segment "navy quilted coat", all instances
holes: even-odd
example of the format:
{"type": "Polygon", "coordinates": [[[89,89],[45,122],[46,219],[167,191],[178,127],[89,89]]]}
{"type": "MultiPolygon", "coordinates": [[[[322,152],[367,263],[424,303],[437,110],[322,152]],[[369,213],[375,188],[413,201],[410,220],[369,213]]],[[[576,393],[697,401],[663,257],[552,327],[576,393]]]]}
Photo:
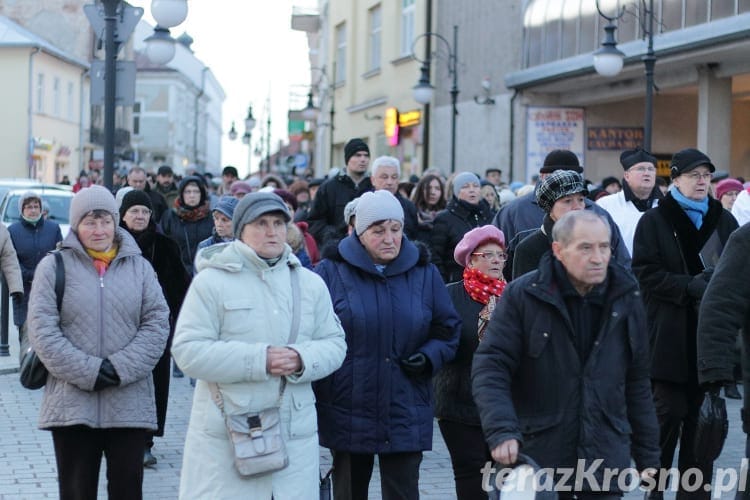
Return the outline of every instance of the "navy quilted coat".
{"type": "Polygon", "coordinates": [[[430,261],[426,248],[416,246],[404,237],[399,255],[381,273],[377,270],[357,237],[352,235],[344,239],[316,268],[328,286],[335,310],[346,332],[347,353],[341,369],[314,384],[317,400],[320,444],[333,450],[360,453],[386,453],[431,450],[433,420],[431,375],[455,357],[460,331],[460,321],[437,269],[430,261]],[[417,352],[425,354],[432,364],[432,373],[411,378],[401,369],[399,361],[417,352]]]}

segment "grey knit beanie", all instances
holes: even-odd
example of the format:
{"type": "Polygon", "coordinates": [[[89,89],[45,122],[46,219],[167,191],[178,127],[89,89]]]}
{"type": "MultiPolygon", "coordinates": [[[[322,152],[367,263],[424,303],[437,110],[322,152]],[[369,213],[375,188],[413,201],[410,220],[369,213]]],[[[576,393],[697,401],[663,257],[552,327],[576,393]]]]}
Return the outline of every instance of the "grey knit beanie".
{"type": "Polygon", "coordinates": [[[239,239],[244,226],[252,222],[263,215],[272,212],[280,212],[288,223],[291,219],[287,207],[281,197],[273,193],[265,192],[254,192],[246,195],[242,198],[234,209],[233,219],[233,230],[235,238],[239,239]]]}
{"type": "Polygon", "coordinates": [[[470,183],[475,183],[480,187],[480,181],[479,177],[475,174],[471,172],[466,171],[458,174],[454,177],[453,184],[453,193],[457,196],[461,189],[466,185],[470,183]]]}
{"type": "Polygon", "coordinates": [[[71,230],[76,231],[81,219],[94,210],[104,210],[111,213],[116,227],[119,223],[119,214],[118,205],[115,198],[109,190],[102,186],[97,185],[93,185],[89,187],[81,189],[71,200],[69,213],[70,225],[71,230]]]}
{"type": "Polygon", "coordinates": [[[378,222],[386,220],[397,220],[403,224],[404,220],[404,212],[400,203],[393,194],[385,190],[364,193],[359,199],[355,212],[355,229],[357,235],[361,235],[372,225],[378,222]]]}

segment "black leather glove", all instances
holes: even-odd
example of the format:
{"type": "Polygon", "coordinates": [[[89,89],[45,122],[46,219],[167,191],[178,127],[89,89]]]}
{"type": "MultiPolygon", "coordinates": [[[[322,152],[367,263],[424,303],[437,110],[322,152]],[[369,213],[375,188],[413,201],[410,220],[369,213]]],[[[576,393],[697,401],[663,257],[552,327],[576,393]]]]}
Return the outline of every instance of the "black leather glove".
{"type": "Polygon", "coordinates": [[[688,295],[693,298],[697,299],[701,299],[707,287],[708,281],[702,273],[693,277],[691,281],[689,282],[686,290],[688,295]]]}
{"type": "Polygon", "coordinates": [[[426,375],[430,374],[432,368],[430,360],[422,352],[418,352],[413,354],[406,359],[401,360],[401,367],[407,374],[413,376],[426,375]]]}
{"type": "Polygon", "coordinates": [[[718,395],[721,389],[725,384],[725,382],[717,381],[713,381],[702,384],[701,388],[702,388],[704,392],[714,395],[718,395]]]}
{"type": "Polygon", "coordinates": [[[95,392],[105,388],[119,385],[120,379],[114,367],[110,361],[106,358],[102,361],[94,387],[95,392]]]}

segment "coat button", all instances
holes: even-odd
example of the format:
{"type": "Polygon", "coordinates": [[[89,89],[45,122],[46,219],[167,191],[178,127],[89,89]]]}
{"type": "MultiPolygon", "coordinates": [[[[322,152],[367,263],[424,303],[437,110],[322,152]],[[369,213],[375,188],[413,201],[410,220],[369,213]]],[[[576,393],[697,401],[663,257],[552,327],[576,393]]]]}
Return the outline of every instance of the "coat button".
{"type": "Polygon", "coordinates": [[[548,338],[546,337],[550,337],[549,336],[548,332],[544,332],[543,335],[543,337],[548,338]]]}
{"type": "Polygon", "coordinates": [[[390,358],[388,357],[386,357],[385,360],[386,363],[389,363],[390,362],[390,358]]]}
{"type": "Polygon", "coordinates": [[[616,312],[612,312],[612,317],[616,317],[615,318],[619,316],[619,313],[615,311],[616,312]]]}

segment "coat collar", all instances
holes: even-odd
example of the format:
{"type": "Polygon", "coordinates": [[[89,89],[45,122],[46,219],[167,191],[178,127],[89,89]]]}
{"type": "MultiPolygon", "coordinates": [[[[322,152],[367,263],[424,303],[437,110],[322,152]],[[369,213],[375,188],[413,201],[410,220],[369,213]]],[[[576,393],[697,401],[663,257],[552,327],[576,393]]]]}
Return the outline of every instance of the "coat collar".
{"type": "Polygon", "coordinates": [[[425,247],[420,244],[419,248],[404,235],[402,240],[401,249],[397,257],[386,266],[382,274],[378,271],[358,237],[353,233],[339,242],[335,253],[328,249],[325,257],[334,260],[342,260],[370,274],[378,276],[394,276],[405,272],[417,265],[423,265],[429,262],[429,253],[425,247]]]}

